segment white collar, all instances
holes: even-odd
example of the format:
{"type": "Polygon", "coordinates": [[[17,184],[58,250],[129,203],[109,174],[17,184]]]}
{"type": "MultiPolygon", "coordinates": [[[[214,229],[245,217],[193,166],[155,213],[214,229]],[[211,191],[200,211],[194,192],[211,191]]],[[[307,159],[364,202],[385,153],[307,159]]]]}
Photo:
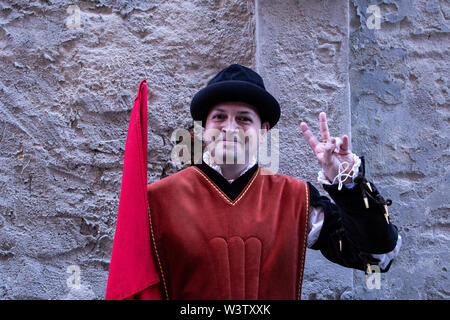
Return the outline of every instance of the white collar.
{"type": "MultiPolygon", "coordinates": [[[[203,154],[203,161],[212,168],[220,174],[231,184],[235,179],[226,179],[222,172],[221,167],[218,165],[214,164],[211,158],[209,151],[205,151],[203,154]]],[[[241,176],[256,164],[256,159],[252,159],[247,167],[241,172],[239,176],[241,176]]]]}

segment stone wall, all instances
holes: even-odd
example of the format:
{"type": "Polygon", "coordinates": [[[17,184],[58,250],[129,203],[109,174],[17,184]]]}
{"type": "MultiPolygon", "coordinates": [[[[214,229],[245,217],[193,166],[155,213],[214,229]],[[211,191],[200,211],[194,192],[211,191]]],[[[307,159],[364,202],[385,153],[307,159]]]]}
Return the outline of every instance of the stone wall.
{"type": "Polygon", "coordinates": [[[403,241],[401,253],[389,272],[381,277],[381,290],[366,290],[362,274],[355,273],[355,296],[370,299],[450,299],[450,280],[448,274],[450,255],[448,182],[450,178],[449,171],[449,84],[449,31],[450,5],[448,1],[356,1],[351,2],[350,69],[352,128],[353,143],[356,152],[366,156],[368,174],[373,180],[393,201],[391,218],[394,224],[398,225],[403,241]],[[371,23],[367,9],[370,4],[378,5],[381,12],[380,29],[370,29],[371,23]]]}
{"type": "Polygon", "coordinates": [[[282,117],[278,125],[281,143],[280,173],[315,182],[318,165],[300,132],[299,121],[306,121],[317,132],[317,116],[321,110],[329,113],[331,134],[351,134],[354,151],[366,157],[368,175],[393,203],[391,216],[404,240],[401,252],[388,273],[381,276],[381,290],[367,289],[363,273],[338,266],[328,261],[315,251],[308,250],[302,299],[448,299],[449,225],[447,191],[449,154],[448,55],[448,21],[450,14],[449,1],[344,1],[274,0],[106,1],[16,1],[0,1],[0,299],[100,299],[104,298],[119,198],[124,148],[131,107],[140,80],[147,79],[149,91],[149,183],[180,170],[170,160],[171,134],[175,128],[193,126],[188,112],[190,99],[218,70],[231,63],[239,63],[258,70],[265,79],[267,87],[282,104],[282,117]],[[377,4],[381,15],[379,29],[373,28],[367,8],[377,4]],[[81,289],[69,285],[79,271],[81,289]]]}

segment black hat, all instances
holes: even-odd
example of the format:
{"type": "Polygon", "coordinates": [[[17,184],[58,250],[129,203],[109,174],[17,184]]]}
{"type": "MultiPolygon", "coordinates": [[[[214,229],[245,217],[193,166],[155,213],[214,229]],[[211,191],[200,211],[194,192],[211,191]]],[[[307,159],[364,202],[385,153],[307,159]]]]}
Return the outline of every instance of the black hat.
{"type": "Polygon", "coordinates": [[[203,126],[211,107],[221,102],[236,101],[243,102],[251,105],[258,110],[262,123],[268,121],[271,129],[277,123],[280,117],[280,109],[279,104],[275,98],[266,90],[261,76],[249,68],[237,64],[233,64],[218,73],[215,77],[210,80],[205,88],[201,89],[192,99],[190,109],[191,114],[194,120],[199,121],[203,121],[203,126]]]}

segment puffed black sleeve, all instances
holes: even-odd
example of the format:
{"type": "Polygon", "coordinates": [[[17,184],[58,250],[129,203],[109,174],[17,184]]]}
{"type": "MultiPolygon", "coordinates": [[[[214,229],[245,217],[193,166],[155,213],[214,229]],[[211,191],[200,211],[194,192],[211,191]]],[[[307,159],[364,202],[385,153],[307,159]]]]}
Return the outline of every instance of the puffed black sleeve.
{"type": "MultiPolygon", "coordinates": [[[[391,200],[385,200],[379,193],[376,187],[365,179],[363,169],[361,174],[357,177],[351,187],[344,185],[340,191],[336,185],[323,185],[324,189],[328,192],[334,203],[327,197],[321,196],[319,192],[312,184],[308,182],[310,193],[311,207],[322,207],[324,212],[324,220],[318,239],[311,248],[320,251],[328,260],[346,267],[367,271],[367,266],[378,264],[378,260],[373,258],[371,254],[381,254],[390,252],[395,248],[398,237],[397,227],[390,223],[385,215],[387,206],[391,204],[391,200]]],[[[381,271],[387,272],[391,263],[381,271]]]]}

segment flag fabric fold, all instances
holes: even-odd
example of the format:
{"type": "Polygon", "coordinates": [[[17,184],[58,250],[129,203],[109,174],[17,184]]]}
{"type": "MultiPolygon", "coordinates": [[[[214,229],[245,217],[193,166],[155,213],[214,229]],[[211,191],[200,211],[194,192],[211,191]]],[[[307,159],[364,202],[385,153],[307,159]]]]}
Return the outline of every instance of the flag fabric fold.
{"type": "Polygon", "coordinates": [[[147,197],[147,87],[146,80],[141,80],[131,114],[126,141],[121,189],[117,219],[105,299],[110,300],[115,300],[139,298],[152,299],[161,299],[159,288],[159,278],[153,258],[149,225],[149,217],[147,197]]]}

